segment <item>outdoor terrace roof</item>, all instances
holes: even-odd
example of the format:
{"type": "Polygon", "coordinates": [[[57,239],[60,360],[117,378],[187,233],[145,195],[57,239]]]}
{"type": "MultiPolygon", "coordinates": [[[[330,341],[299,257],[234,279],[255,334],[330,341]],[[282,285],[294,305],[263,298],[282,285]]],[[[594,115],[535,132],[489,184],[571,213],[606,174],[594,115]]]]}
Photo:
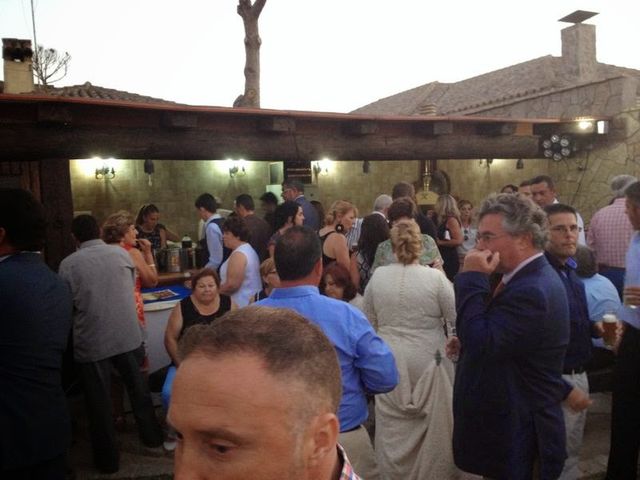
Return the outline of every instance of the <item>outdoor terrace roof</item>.
{"type": "Polygon", "coordinates": [[[514,119],[468,116],[408,116],[311,112],[179,105],[170,102],[156,103],[126,100],[27,94],[23,95],[0,94],[0,160],[35,160],[51,158],[85,158],[100,156],[133,159],[210,159],[243,158],[249,160],[315,160],[326,156],[338,160],[385,160],[491,158],[540,158],[540,138],[550,132],[562,132],[572,128],[575,119],[514,119]]]}

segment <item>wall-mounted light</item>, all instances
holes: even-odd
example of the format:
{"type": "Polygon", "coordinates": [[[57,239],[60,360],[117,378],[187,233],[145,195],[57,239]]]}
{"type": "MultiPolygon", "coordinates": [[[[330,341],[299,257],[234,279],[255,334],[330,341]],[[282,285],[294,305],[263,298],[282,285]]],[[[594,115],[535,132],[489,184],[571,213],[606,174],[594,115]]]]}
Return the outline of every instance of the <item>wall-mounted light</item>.
{"type": "Polygon", "coordinates": [[[594,126],[594,122],[592,121],[586,120],[582,120],[578,122],[578,128],[582,131],[586,132],[588,131],[592,131],[594,126]]]}
{"type": "Polygon", "coordinates": [[[368,160],[364,160],[362,166],[362,170],[364,174],[369,174],[370,172],[370,161],[368,160]]]}
{"type": "Polygon", "coordinates": [[[238,160],[234,160],[228,159],[227,162],[228,166],[228,170],[230,178],[233,178],[237,176],[245,176],[247,172],[246,171],[246,161],[243,159],[238,160]]]}
{"type": "Polygon", "coordinates": [[[596,122],[596,130],[597,134],[608,134],[609,132],[609,121],[605,120],[600,120],[596,122]]]}
{"type": "Polygon", "coordinates": [[[96,156],[93,160],[96,165],[100,165],[100,161],[102,163],[101,166],[96,166],[95,171],[95,179],[113,179],[116,175],[114,166],[113,165],[113,159],[111,158],[103,160],[97,157],[96,156]]]}
{"type": "Polygon", "coordinates": [[[516,169],[523,169],[524,167],[524,163],[522,158],[518,158],[516,162],[516,169]]]}
{"type": "Polygon", "coordinates": [[[569,157],[573,150],[574,145],[571,137],[567,135],[552,134],[548,139],[543,140],[542,144],[543,150],[543,154],[545,158],[550,158],[557,162],[569,157]]]}
{"type": "Polygon", "coordinates": [[[331,162],[328,158],[324,158],[321,160],[313,162],[312,170],[316,177],[319,175],[327,176],[329,172],[329,167],[331,162]]]}
{"type": "Polygon", "coordinates": [[[153,162],[154,161],[150,159],[146,159],[145,161],[144,159],[144,171],[148,176],[148,185],[152,187],[152,174],[153,174],[155,170],[153,162]]]}

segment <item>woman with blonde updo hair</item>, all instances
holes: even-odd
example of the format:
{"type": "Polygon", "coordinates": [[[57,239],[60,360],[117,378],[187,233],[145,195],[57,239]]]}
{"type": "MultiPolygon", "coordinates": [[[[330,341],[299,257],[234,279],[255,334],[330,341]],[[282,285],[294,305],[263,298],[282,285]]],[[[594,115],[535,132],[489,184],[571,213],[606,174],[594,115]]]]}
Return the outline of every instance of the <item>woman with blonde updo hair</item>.
{"type": "Polygon", "coordinates": [[[354,205],[347,201],[342,200],[338,200],[331,205],[327,212],[324,222],[324,227],[318,231],[322,247],[322,253],[323,267],[334,261],[348,269],[350,268],[350,263],[349,250],[345,235],[352,227],[356,217],[357,211],[354,205]]]}
{"type": "Polygon", "coordinates": [[[454,465],[452,447],[452,404],[453,364],[445,355],[448,343],[454,344],[456,340],[447,340],[445,331],[452,332],[456,314],[453,288],[443,272],[420,264],[423,242],[419,227],[412,218],[396,221],[391,231],[391,244],[398,262],[376,268],[364,294],[364,311],[378,333],[392,347],[400,377],[398,386],[390,393],[376,395],[376,418],[375,445],[380,471],[389,479],[429,480],[458,479],[461,475],[454,465]]]}
{"type": "Polygon", "coordinates": [[[391,230],[390,234],[393,250],[400,264],[406,265],[418,263],[420,255],[422,251],[422,239],[419,227],[416,230],[417,223],[406,220],[397,223],[391,230]]]}

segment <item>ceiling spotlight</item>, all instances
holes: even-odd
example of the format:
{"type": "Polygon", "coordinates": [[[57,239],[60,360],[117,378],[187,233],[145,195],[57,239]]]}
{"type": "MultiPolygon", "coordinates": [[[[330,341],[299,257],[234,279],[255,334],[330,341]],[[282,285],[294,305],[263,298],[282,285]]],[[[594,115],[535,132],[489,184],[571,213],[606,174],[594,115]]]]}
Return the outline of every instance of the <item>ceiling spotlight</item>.
{"type": "Polygon", "coordinates": [[[549,138],[542,141],[543,156],[546,158],[551,158],[557,162],[569,157],[573,150],[573,142],[570,136],[566,135],[552,134],[549,138]]]}

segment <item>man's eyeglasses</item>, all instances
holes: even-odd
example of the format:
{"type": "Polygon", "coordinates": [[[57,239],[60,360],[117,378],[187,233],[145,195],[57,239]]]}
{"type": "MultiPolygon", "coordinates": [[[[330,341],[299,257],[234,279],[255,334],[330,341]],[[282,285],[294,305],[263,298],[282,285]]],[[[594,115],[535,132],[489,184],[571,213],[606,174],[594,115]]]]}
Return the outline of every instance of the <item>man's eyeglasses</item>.
{"type": "Polygon", "coordinates": [[[509,235],[508,233],[499,234],[487,233],[477,233],[476,238],[476,243],[483,242],[487,243],[499,238],[509,235]]]}
{"type": "Polygon", "coordinates": [[[550,228],[550,231],[557,233],[563,233],[565,234],[570,233],[575,234],[581,232],[582,232],[583,229],[577,225],[571,225],[567,227],[568,226],[562,225],[558,225],[550,228]]]}

